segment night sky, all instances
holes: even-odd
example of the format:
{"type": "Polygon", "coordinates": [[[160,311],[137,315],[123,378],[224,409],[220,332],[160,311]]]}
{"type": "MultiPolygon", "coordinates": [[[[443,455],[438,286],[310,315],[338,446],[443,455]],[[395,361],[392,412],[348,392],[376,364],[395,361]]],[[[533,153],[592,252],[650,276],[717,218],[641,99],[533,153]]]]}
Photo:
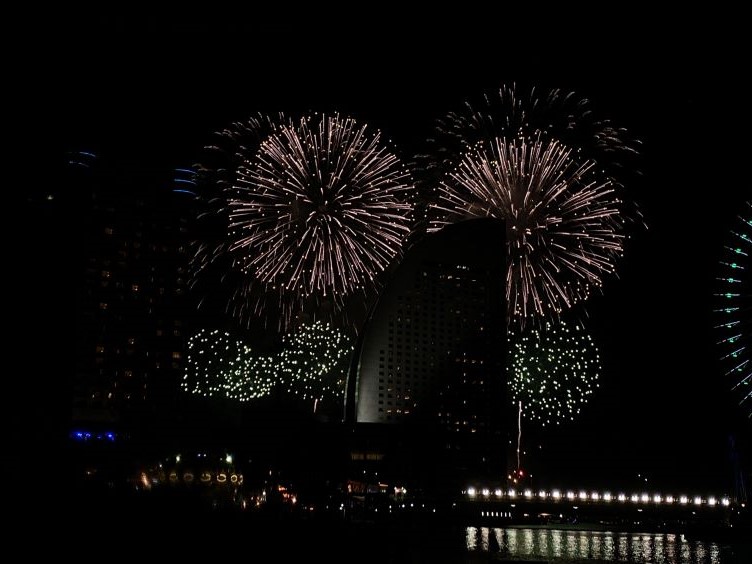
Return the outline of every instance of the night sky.
{"type": "Polygon", "coordinates": [[[47,60],[50,94],[54,131],[42,151],[84,149],[148,169],[169,169],[194,163],[212,131],[257,111],[340,111],[378,126],[408,157],[420,148],[436,117],[485,91],[509,82],[574,90],[591,100],[599,114],[626,128],[643,142],[642,178],[629,187],[643,212],[648,231],[635,230],[620,268],[620,278],[607,282],[603,296],[591,300],[587,326],[602,351],[604,368],[599,391],[578,423],[540,437],[543,449],[531,467],[551,475],[609,484],[608,474],[628,481],[642,471],[656,484],[727,485],[728,436],[733,432],[748,442],[750,424],[735,409],[719,367],[712,328],[712,296],[722,242],[737,210],[750,193],[742,140],[747,110],[741,87],[740,55],[731,33],[725,43],[706,43],[700,34],[699,17],[679,31],[659,24],[618,33],[605,27],[575,40],[546,38],[546,31],[503,33],[487,26],[463,42],[450,26],[402,25],[376,33],[288,25],[258,17],[241,24],[155,21],[144,19],[108,19],[73,24],[47,60]]]}

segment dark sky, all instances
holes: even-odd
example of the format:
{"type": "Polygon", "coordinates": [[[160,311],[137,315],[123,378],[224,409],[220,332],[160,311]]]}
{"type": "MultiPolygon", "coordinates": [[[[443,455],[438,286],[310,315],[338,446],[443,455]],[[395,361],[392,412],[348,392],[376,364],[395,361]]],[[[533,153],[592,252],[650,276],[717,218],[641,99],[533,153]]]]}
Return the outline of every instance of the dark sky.
{"type": "Polygon", "coordinates": [[[634,234],[621,267],[621,279],[608,282],[603,296],[592,300],[588,327],[603,352],[602,388],[579,424],[543,437],[544,452],[533,465],[560,475],[646,472],[658,481],[683,480],[690,485],[725,479],[726,438],[733,430],[748,438],[749,424],[734,412],[713,344],[711,298],[723,236],[743,200],[752,194],[746,174],[747,101],[741,86],[744,77],[740,44],[732,31],[711,42],[704,37],[718,22],[698,14],[686,21],[653,22],[633,15],[634,25],[615,32],[612,19],[602,26],[561,29],[555,34],[534,26],[509,32],[511,25],[475,27],[464,22],[399,24],[363,31],[356,27],[291,24],[258,16],[236,23],[192,19],[182,22],[141,18],[105,18],[79,21],[58,29],[61,39],[42,64],[34,83],[45,89],[55,125],[45,148],[90,149],[146,167],[169,168],[193,163],[211,131],[256,111],[340,110],[380,127],[407,155],[420,147],[435,118],[484,91],[510,82],[575,90],[591,100],[599,114],[625,127],[643,141],[642,179],[631,187],[650,229],[634,234]]]}

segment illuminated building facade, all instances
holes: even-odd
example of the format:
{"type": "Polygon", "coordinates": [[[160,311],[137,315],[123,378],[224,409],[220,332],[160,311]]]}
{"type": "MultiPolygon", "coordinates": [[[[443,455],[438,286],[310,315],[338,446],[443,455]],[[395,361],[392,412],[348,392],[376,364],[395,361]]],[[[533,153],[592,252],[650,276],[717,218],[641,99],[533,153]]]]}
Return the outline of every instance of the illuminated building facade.
{"type": "Polygon", "coordinates": [[[473,472],[502,468],[504,445],[501,420],[505,399],[504,372],[506,349],[504,286],[504,224],[496,220],[481,219],[450,226],[426,237],[410,249],[381,296],[361,336],[351,374],[351,388],[348,400],[348,417],[359,424],[396,425],[416,431],[416,436],[437,437],[442,449],[450,451],[454,466],[473,472]]]}

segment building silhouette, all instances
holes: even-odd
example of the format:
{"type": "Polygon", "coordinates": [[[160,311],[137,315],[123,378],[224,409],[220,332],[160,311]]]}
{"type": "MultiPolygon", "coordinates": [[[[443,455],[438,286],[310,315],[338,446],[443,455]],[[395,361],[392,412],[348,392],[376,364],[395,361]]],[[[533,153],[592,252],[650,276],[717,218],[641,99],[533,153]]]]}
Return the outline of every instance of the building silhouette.
{"type": "Polygon", "coordinates": [[[412,247],[384,289],[360,337],[350,374],[346,418],[357,424],[359,436],[367,437],[361,450],[382,452],[381,460],[403,458],[399,465],[418,470],[422,465],[435,470],[437,461],[456,479],[501,474],[504,470],[505,437],[502,426],[505,397],[504,372],[506,349],[505,294],[505,229],[503,223],[492,219],[477,219],[450,226],[427,236],[412,247]]]}
{"type": "Polygon", "coordinates": [[[73,420],[75,424],[108,424],[137,425],[168,407],[177,389],[182,369],[186,317],[188,217],[191,195],[171,189],[170,178],[166,174],[87,159],[78,156],[72,163],[67,188],[77,193],[77,273],[76,334],[77,352],[73,388],[73,420]]]}

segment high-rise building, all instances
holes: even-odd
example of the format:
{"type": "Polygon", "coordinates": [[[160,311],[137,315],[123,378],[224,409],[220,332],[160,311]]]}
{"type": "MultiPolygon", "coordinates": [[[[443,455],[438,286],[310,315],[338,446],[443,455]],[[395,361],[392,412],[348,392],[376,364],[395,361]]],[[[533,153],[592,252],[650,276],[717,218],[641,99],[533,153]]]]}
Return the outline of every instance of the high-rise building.
{"type": "Polygon", "coordinates": [[[79,243],[79,272],[77,305],[77,357],[75,378],[73,382],[74,408],[73,419],[78,422],[113,421],[132,422],[161,408],[178,387],[185,343],[187,263],[187,216],[190,194],[171,190],[169,177],[158,173],[108,165],[88,159],[84,170],[73,170],[69,189],[78,191],[79,243]]]}
{"type": "MultiPolygon", "coordinates": [[[[438,438],[435,443],[449,454],[450,466],[472,475],[503,472],[504,444],[502,417],[505,401],[504,370],[506,350],[505,295],[505,228],[503,223],[492,219],[480,219],[452,225],[426,237],[410,249],[384,290],[362,333],[351,373],[347,418],[359,424],[379,424],[409,429],[415,437],[438,438]]],[[[423,453],[430,458],[435,454],[423,453]]]]}

